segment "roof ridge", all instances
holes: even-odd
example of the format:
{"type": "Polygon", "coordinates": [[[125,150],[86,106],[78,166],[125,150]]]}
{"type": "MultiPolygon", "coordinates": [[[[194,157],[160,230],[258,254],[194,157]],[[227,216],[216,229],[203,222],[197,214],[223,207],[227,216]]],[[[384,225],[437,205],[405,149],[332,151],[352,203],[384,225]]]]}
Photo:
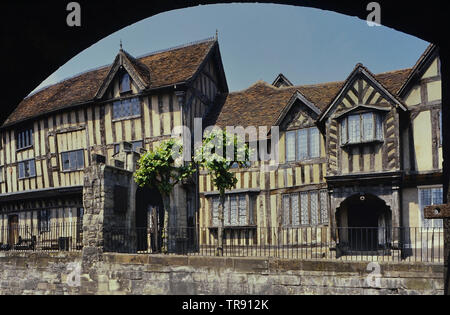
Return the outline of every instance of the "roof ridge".
{"type": "MultiPolygon", "coordinates": [[[[194,41],[187,43],[175,46],[165,49],[157,50],[134,58],[131,54],[124,50],[125,52],[133,58],[141,62],[140,59],[161,53],[175,50],[211,41],[216,41],[216,37],[208,37],[208,38],[201,40],[194,41]]],[[[84,71],[74,74],[63,79],[53,84],[47,85],[42,87],[26,96],[24,99],[27,99],[46,89],[57,85],[78,77],[84,74],[100,70],[111,66],[114,63],[110,63],[104,65],[93,68],[88,69],[84,71]]]]}
{"type": "Polygon", "coordinates": [[[162,53],[176,50],[184,48],[191,46],[197,45],[208,42],[213,42],[218,40],[214,37],[208,37],[208,38],[201,40],[193,41],[183,44],[164,49],[159,50],[148,53],[135,57],[137,59],[141,59],[158,54],[162,53]]]}
{"type": "MultiPolygon", "coordinates": [[[[227,93],[229,94],[227,95],[238,94],[245,92],[258,85],[263,85],[270,88],[274,90],[280,90],[281,88],[274,87],[274,86],[263,80],[258,80],[256,81],[246,88],[244,89],[231,92],[227,93]]],[[[290,87],[291,89],[293,88],[291,87],[290,87]]]]}

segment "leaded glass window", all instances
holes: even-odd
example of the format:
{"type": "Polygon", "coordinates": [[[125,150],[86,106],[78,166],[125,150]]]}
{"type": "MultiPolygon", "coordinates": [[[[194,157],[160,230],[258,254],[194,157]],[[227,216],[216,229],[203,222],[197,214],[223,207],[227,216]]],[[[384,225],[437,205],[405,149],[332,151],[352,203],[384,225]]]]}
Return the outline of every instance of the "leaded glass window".
{"type": "Polygon", "coordinates": [[[301,225],[309,225],[309,209],[308,193],[306,192],[304,192],[300,194],[301,198],[301,225]]]}
{"type": "Polygon", "coordinates": [[[220,200],[219,197],[214,197],[216,198],[212,198],[212,225],[215,226],[219,226],[219,220],[218,216],[220,200]]]}
{"type": "Polygon", "coordinates": [[[286,135],[286,160],[289,162],[295,161],[296,157],[295,146],[296,141],[295,136],[295,132],[287,132],[286,135]]]}
{"type": "Polygon", "coordinates": [[[369,141],[374,139],[375,137],[374,132],[375,134],[374,121],[374,117],[373,113],[366,113],[362,115],[363,135],[363,140],[365,141],[369,141]]]}
{"type": "Polygon", "coordinates": [[[283,225],[286,226],[290,225],[290,196],[288,195],[284,195],[282,200],[283,214],[283,225]]]}
{"type": "Polygon", "coordinates": [[[138,98],[130,98],[132,99],[127,99],[119,101],[117,101],[113,103],[113,119],[118,119],[130,117],[139,116],[141,115],[141,111],[140,102],[138,98]]]}
{"type": "Polygon", "coordinates": [[[348,130],[349,136],[349,143],[357,143],[361,141],[360,124],[360,116],[358,115],[348,116],[348,124],[349,132],[348,130]]]}
{"type": "MultiPolygon", "coordinates": [[[[247,226],[253,224],[253,215],[252,198],[247,198],[247,195],[243,194],[235,194],[233,195],[229,195],[225,197],[224,214],[224,226],[227,227],[233,226],[231,227],[247,226]]],[[[220,201],[219,197],[212,197],[212,224],[215,228],[219,225],[218,214],[220,201]]]]}
{"type": "Polygon", "coordinates": [[[320,204],[321,222],[323,224],[327,224],[329,223],[328,214],[328,192],[325,190],[324,190],[320,192],[320,204]]]}
{"type": "Polygon", "coordinates": [[[230,213],[229,218],[225,217],[225,222],[229,224],[229,225],[236,226],[238,222],[238,196],[231,196],[230,199],[230,213]]]}
{"type": "Polygon", "coordinates": [[[296,131],[291,131],[286,133],[286,161],[289,162],[298,161],[302,161],[310,159],[319,158],[320,156],[320,131],[316,128],[309,128],[305,129],[301,129],[296,131]]]}
{"type": "Polygon", "coordinates": [[[383,130],[382,115],[375,113],[364,113],[362,114],[351,115],[342,119],[340,123],[340,129],[341,145],[354,144],[368,142],[376,140],[383,140],[383,130]]]}
{"type": "Polygon", "coordinates": [[[130,77],[128,73],[124,73],[121,78],[120,83],[120,93],[124,93],[132,91],[131,90],[131,82],[130,77]]]}
{"type": "Polygon", "coordinates": [[[318,211],[319,211],[318,197],[318,193],[317,192],[314,192],[310,193],[310,199],[311,219],[311,225],[313,226],[317,226],[319,223],[319,215],[318,211]]]}
{"type": "Polygon", "coordinates": [[[304,160],[308,158],[308,131],[307,129],[303,129],[298,131],[298,159],[300,160],[304,160]]]}
{"type": "Polygon", "coordinates": [[[35,161],[34,159],[26,161],[21,162],[20,161],[18,165],[19,171],[19,179],[23,179],[35,177],[36,175],[35,165],[35,161]]]}
{"type": "Polygon", "coordinates": [[[33,128],[29,128],[23,129],[16,133],[16,146],[17,150],[20,150],[32,147],[33,145],[33,128]]]}
{"type": "Polygon", "coordinates": [[[423,227],[429,228],[434,227],[443,227],[443,220],[430,220],[424,218],[424,208],[427,206],[443,204],[443,187],[440,188],[435,188],[419,189],[420,204],[421,212],[421,216],[423,224],[423,227]]]}
{"type": "Polygon", "coordinates": [[[311,128],[310,130],[309,128],[310,135],[309,139],[310,147],[310,154],[309,152],[310,158],[316,158],[320,156],[320,134],[318,129],[316,128],[311,128]]]}
{"type": "Polygon", "coordinates": [[[303,192],[290,194],[282,195],[282,223],[284,227],[295,226],[312,226],[327,225],[329,221],[328,214],[328,194],[327,190],[322,190],[318,191],[314,190],[314,191],[303,192]]]}
{"type": "Polygon", "coordinates": [[[246,196],[242,195],[240,195],[239,198],[239,225],[242,226],[247,225],[247,203],[246,196]]]}
{"type": "Polygon", "coordinates": [[[293,194],[292,196],[291,194],[291,199],[292,215],[291,213],[292,221],[292,225],[297,226],[300,224],[299,218],[300,220],[299,211],[299,195],[297,194],[293,194]]]}
{"type": "Polygon", "coordinates": [[[76,150],[78,151],[65,152],[61,153],[62,163],[62,170],[65,171],[73,171],[80,170],[84,168],[84,150],[76,150]]]}

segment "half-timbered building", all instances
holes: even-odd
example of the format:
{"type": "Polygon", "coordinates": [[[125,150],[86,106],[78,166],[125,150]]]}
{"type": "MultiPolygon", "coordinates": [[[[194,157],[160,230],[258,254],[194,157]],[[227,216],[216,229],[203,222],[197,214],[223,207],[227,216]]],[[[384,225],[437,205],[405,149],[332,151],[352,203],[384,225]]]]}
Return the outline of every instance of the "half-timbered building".
{"type": "MultiPolygon", "coordinates": [[[[42,235],[53,224],[82,222],[83,202],[82,197],[84,169],[90,165],[94,154],[104,155],[108,164],[114,164],[114,158],[119,152],[121,142],[129,142],[135,151],[151,150],[161,142],[171,137],[174,127],[181,126],[193,127],[194,117],[203,118],[213,105],[216,97],[228,91],[217,39],[212,38],[135,58],[121,48],[112,64],[87,72],[46,88],[24,99],[6,120],[1,128],[0,161],[0,224],[3,232],[0,243],[16,244],[20,238],[27,239],[26,235],[42,235]],[[27,228],[25,232],[17,232],[19,226],[27,228]]],[[[198,192],[195,185],[187,185],[177,189],[175,204],[177,208],[184,208],[185,212],[179,212],[177,219],[179,224],[194,226],[198,192]]],[[[147,206],[142,204],[136,216],[136,227],[148,225],[147,206]]],[[[155,192],[146,191],[136,193],[156,206],[160,206],[160,200],[155,192]]]]}
{"type": "MultiPolygon", "coordinates": [[[[279,139],[271,138],[271,133],[258,135],[277,145],[279,162],[255,161],[242,168],[233,169],[237,179],[236,189],[227,192],[224,214],[225,235],[241,235],[247,244],[279,244],[280,233],[287,239],[299,241],[314,229],[320,227],[316,240],[328,239],[336,234],[342,244],[352,237],[351,228],[372,228],[377,235],[370,240],[359,235],[372,248],[387,247],[395,249],[399,242],[409,237],[402,234],[402,227],[437,227],[441,223],[428,221],[422,216],[424,206],[442,203],[441,78],[438,48],[431,44],[412,68],[376,74],[358,63],[346,80],[312,85],[295,86],[281,73],[271,85],[260,80],[244,91],[229,93],[221,59],[218,43],[215,38],[135,58],[121,49],[111,65],[87,72],[44,89],[24,99],[4,123],[0,131],[0,226],[14,232],[14,226],[25,224],[30,227],[29,235],[45,234],[52,222],[83,222],[83,170],[92,163],[93,153],[104,155],[108,163],[114,164],[114,157],[123,149],[125,141],[134,151],[151,150],[162,141],[171,137],[174,127],[185,126],[194,131],[194,118],[203,118],[203,127],[211,125],[222,127],[279,127],[279,139]]],[[[176,208],[177,227],[192,228],[196,235],[192,240],[203,245],[216,244],[219,221],[219,194],[209,174],[200,169],[188,185],[179,185],[172,201],[176,208]]],[[[136,192],[136,228],[149,226],[148,205],[160,207],[158,194],[150,190],[136,192]]],[[[15,243],[22,234],[0,235],[0,243],[15,243]]]]}

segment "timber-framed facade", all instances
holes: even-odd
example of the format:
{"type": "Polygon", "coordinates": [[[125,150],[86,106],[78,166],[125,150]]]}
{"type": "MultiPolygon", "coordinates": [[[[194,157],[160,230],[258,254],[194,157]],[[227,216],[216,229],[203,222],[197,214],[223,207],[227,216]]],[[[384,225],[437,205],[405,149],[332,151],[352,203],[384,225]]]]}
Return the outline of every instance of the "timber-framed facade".
{"type": "MultiPolygon", "coordinates": [[[[41,233],[42,222],[82,222],[84,169],[92,164],[92,155],[99,154],[106,157],[106,163],[112,165],[127,141],[134,151],[151,150],[162,141],[171,137],[174,127],[183,126],[194,131],[194,118],[203,118],[203,126],[279,127],[280,135],[278,146],[279,164],[274,167],[260,161],[251,163],[247,168],[233,170],[238,181],[235,190],[227,192],[225,212],[225,233],[239,231],[253,244],[276,242],[280,230],[323,227],[344,241],[350,236],[341,230],[360,227],[383,229],[386,235],[377,237],[378,246],[396,248],[403,236],[394,229],[404,227],[439,226],[439,222],[426,221],[423,216],[423,206],[441,203],[438,195],[442,196],[441,85],[439,53],[436,46],[430,45],[413,68],[376,74],[358,63],[345,81],[302,86],[295,86],[281,73],[272,84],[259,81],[244,91],[229,93],[221,59],[217,38],[215,38],[135,58],[121,49],[112,65],[93,70],[49,87],[23,100],[1,128],[0,163],[0,223],[3,228],[23,224],[30,226],[31,235],[41,233]]],[[[200,170],[190,183],[178,186],[172,198],[176,227],[195,229],[193,240],[201,245],[216,244],[218,223],[218,193],[207,172],[200,170]]],[[[144,228],[157,219],[146,212],[160,205],[160,199],[151,192],[137,191],[133,197],[145,196],[145,202],[136,200],[134,227],[144,228]]],[[[15,243],[19,235],[3,235],[0,243],[15,243]]]]}

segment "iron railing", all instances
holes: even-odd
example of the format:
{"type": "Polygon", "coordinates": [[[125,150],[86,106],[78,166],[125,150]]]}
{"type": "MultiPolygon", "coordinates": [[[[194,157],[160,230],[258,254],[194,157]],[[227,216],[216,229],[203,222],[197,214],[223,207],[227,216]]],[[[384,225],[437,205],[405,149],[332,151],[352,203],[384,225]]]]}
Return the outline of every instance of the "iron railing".
{"type": "MultiPolygon", "coordinates": [[[[392,228],[388,227],[378,228],[332,228],[328,227],[270,228],[253,227],[247,228],[235,228],[230,227],[224,229],[222,255],[232,257],[275,257],[285,259],[335,259],[349,261],[385,261],[432,262],[439,263],[444,261],[444,233],[443,228],[392,228]]],[[[214,256],[218,254],[217,228],[177,228],[168,230],[168,254],[208,256],[214,256]]],[[[104,232],[105,241],[104,246],[106,252],[113,252],[150,254],[161,253],[162,247],[162,234],[153,232],[145,227],[138,229],[114,229],[104,232]]]]}
{"type": "Polygon", "coordinates": [[[82,249],[83,235],[82,224],[76,223],[53,223],[55,224],[13,225],[6,227],[0,227],[0,251],[78,251],[82,249]]]}
{"type": "MultiPolygon", "coordinates": [[[[328,259],[350,261],[394,261],[443,263],[444,259],[444,228],[415,228],[411,227],[393,228],[388,227],[376,228],[288,227],[273,228],[253,227],[226,227],[223,234],[223,249],[218,251],[217,228],[179,228],[169,229],[167,233],[168,254],[206,256],[221,255],[231,257],[275,257],[285,259],[328,259]]],[[[78,223],[62,223],[60,224],[11,226],[0,228],[0,251],[80,251],[83,245],[83,232],[82,225],[78,223]]],[[[149,254],[162,253],[163,234],[147,228],[126,229],[122,228],[104,228],[103,233],[105,252],[149,254]]]]}

